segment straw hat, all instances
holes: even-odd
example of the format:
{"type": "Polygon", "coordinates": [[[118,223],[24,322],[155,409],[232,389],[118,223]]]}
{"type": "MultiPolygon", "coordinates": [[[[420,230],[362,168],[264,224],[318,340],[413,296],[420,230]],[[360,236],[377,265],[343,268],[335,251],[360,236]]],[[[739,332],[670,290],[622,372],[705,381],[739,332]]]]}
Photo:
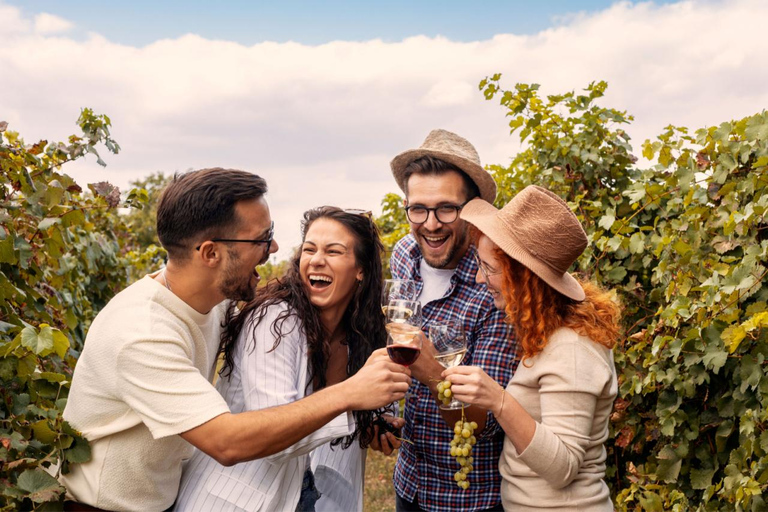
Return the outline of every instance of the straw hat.
{"type": "Polygon", "coordinates": [[[581,301],[586,297],[578,281],[566,271],[583,252],[589,241],[579,221],[564,201],[553,193],[541,187],[532,185],[525,188],[500,210],[487,202],[477,198],[465,205],[460,214],[461,218],[474,225],[512,258],[520,262],[557,291],[574,300],[581,301]]]}
{"type": "Polygon", "coordinates": [[[451,132],[440,129],[431,131],[420,148],[406,151],[396,156],[391,162],[391,168],[398,186],[405,192],[406,188],[405,177],[405,169],[413,161],[424,156],[431,156],[449,163],[461,169],[478,187],[482,198],[490,203],[494,202],[496,195],[496,183],[488,172],[482,167],[477,151],[469,141],[451,132]]]}

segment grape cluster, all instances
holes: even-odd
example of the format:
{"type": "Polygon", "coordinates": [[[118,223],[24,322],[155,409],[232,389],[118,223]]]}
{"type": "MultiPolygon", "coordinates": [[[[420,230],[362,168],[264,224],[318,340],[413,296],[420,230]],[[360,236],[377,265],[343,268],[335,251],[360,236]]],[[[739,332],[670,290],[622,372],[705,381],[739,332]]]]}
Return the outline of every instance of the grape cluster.
{"type": "Polygon", "coordinates": [[[451,382],[447,380],[441,381],[437,384],[438,395],[438,399],[442,402],[443,405],[447,405],[451,403],[452,397],[451,382]]]}
{"type": "MultiPolygon", "coordinates": [[[[461,419],[456,422],[454,428],[454,437],[450,444],[450,455],[455,458],[461,467],[454,475],[454,479],[457,483],[458,487],[465,490],[469,488],[470,484],[467,478],[468,474],[473,470],[473,464],[474,460],[472,456],[473,447],[477,441],[474,433],[478,426],[476,422],[468,422],[465,416],[463,406],[462,411],[461,419]]],[[[438,398],[444,405],[448,405],[452,400],[451,381],[440,381],[437,386],[438,394],[438,398]]]]}
{"type": "Polygon", "coordinates": [[[472,454],[473,447],[476,443],[474,432],[478,425],[475,421],[467,422],[462,409],[462,418],[456,422],[454,429],[454,437],[451,443],[451,456],[455,458],[461,467],[454,475],[454,479],[459,487],[465,490],[469,488],[470,484],[467,478],[468,474],[473,470],[472,464],[474,460],[472,454]]]}

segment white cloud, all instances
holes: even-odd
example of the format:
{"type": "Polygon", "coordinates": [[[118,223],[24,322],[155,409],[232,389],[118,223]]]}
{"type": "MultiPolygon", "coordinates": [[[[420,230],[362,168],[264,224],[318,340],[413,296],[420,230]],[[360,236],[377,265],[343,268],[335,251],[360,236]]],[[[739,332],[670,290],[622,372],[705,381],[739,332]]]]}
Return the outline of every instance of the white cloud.
{"type": "Polygon", "coordinates": [[[113,134],[124,149],[120,156],[104,156],[110,167],[101,171],[92,159],[71,169],[81,180],[109,179],[119,185],[158,170],[169,172],[217,165],[249,169],[266,177],[271,186],[269,197],[283,247],[282,258],[297,239],[300,214],[307,208],[328,202],[377,210],[380,197],[398,190],[389,173],[388,161],[397,153],[419,145],[431,128],[442,127],[463,135],[475,144],[484,163],[507,163],[517,147],[517,140],[508,136],[507,119],[496,101],[486,102],[476,87],[483,77],[502,71],[504,85],[511,88],[517,82],[537,82],[545,94],[584,88],[590,81],[606,79],[610,87],[602,104],[628,110],[637,119],[628,129],[636,149],[670,123],[695,128],[758,112],[768,106],[768,68],[761,65],[768,50],[762,20],[768,19],[768,3],[757,0],[710,1],[702,0],[667,5],[619,3],[600,12],[564,18],[559,25],[531,36],[496,34],[485,40],[466,43],[420,36],[393,43],[336,41],[316,46],[268,42],[249,46],[191,35],[138,47],[116,44],[106,35],[91,34],[86,40],[40,34],[40,28],[17,9],[0,5],[0,26],[13,28],[5,35],[0,61],[3,93],[0,97],[0,116],[28,139],[64,140],[73,130],[80,108],[88,106],[113,118],[113,134]]]}
{"type": "Polygon", "coordinates": [[[65,32],[72,28],[73,24],[70,22],[60,17],[46,13],[42,13],[35,16],[34,21],[34,29],[36,33],[45,35],[65,32]]]}
{"type": "Polygon", "coordinates": [[[441,81],[434,85],[422,99],[423,104],[432,107],[451,107],[464,105],[470,103],[476,93],[476,88],[468,83],[460,81],[441,81]]]}

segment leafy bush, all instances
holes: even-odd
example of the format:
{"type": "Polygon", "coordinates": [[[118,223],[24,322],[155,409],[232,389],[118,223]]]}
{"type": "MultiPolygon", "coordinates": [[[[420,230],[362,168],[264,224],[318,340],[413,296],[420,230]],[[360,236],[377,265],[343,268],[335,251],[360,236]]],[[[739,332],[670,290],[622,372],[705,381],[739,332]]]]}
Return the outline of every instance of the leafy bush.
{"type": "MultiPolygon", "coordinates": [[[[62,498],[64,490],[44,469],[60,462],[62,471],[67,471],[69,464],[87,461],[91,455],[88,443],[62,419],[75,362],[92,319],[114,294],[127,284],[129,274],[156,264],[152,248],[146,253],[131,245],[132,237],[116,208],[122,204],[119,189],[105,182],[90,184],[86,192],[70,177],[59,172],[62,165],[91,154],[104,166],[96,148],[100,143],[115,154],[120,148],[110,136],[110,119],[84,108],[78,121],[83,136],[71,136],[67,144],[43,141],[27,146],[17,133],[7,130],[7,123],[0,123],[0,172],[3,180],[0,189],[0,425],[0,491],[3,496],[1,510],[31,509],[62,498]]],[[[124,205],[141,206],[145,191],[133,190],[124,205]]]]}

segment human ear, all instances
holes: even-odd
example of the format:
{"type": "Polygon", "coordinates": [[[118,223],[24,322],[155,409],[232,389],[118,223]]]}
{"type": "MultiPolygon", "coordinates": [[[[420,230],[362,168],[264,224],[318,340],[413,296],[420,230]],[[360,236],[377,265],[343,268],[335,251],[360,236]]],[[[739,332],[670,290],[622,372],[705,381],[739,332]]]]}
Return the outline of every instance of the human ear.
{"type": "Polygon", "coordinates": [[[207,241],[200,245],[198,252],[201,260],[204,265],[208,267],[216,267],[220,263],[221,257],[221,252],[217,249],[217,245],[211,241],[207,241]]]}

